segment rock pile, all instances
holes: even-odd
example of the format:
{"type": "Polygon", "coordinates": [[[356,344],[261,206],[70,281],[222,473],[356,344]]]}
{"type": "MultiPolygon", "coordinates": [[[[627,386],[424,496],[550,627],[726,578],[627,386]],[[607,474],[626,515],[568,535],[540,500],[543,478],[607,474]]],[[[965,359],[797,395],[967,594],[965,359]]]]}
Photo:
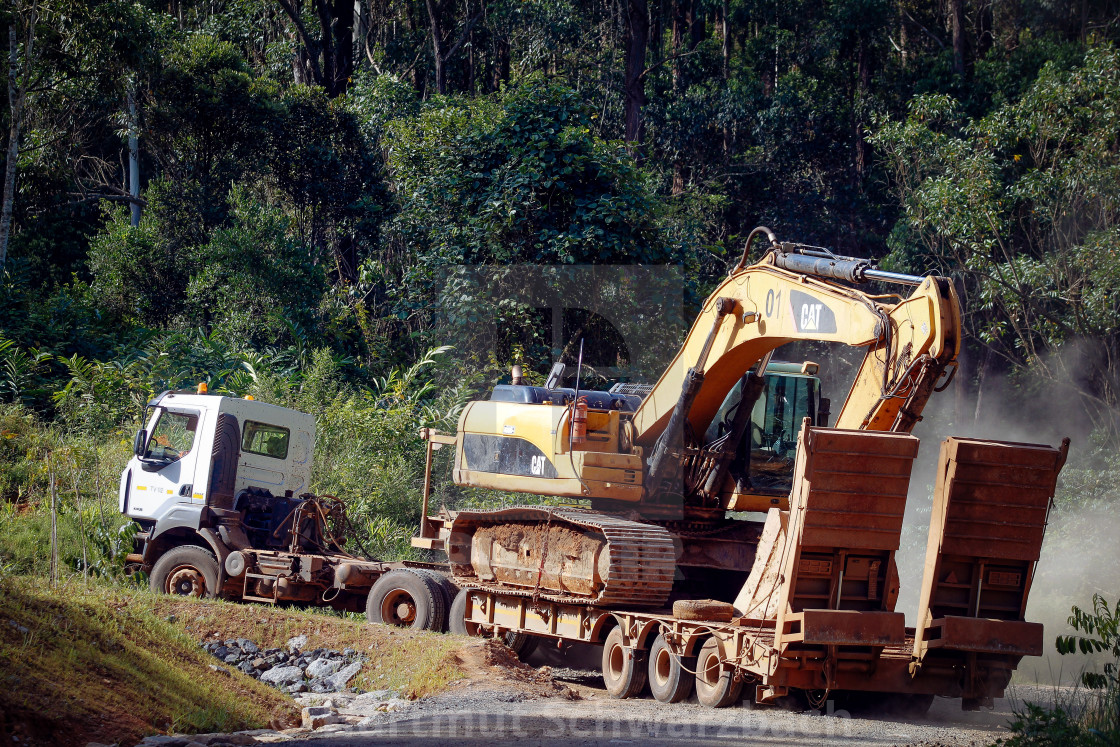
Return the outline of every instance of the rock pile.
{"type": "MultiPolygon", "coordinates": [[[[347,684],[360,670],[363,658],[359,653],[349,648],[340,652],[321,648],[303,652],[308,637],[300,635],[289,640],[285,650],[279,648],[261,649],[250,640],[242,638],[226,640],[203,640],[199,645],[224,664],[235,668],[263,682],[292,695],[305,692],[316,693],[359,692],[358,688],[348,688],[347,684]]],[[[219,666],[211,666],[217,671],[229,671],[219,666]]]]}

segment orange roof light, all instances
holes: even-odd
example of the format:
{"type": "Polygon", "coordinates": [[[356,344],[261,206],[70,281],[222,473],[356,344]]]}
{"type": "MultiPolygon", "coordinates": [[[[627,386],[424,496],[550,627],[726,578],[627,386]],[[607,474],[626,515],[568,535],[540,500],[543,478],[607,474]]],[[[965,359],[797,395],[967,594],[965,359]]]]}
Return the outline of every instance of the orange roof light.
{"type": "Polygon", "coordinates": [[[203,395],[208,393],[208,386],[206,382],[199,382],[197,389],[197,394],[203,395]]]}

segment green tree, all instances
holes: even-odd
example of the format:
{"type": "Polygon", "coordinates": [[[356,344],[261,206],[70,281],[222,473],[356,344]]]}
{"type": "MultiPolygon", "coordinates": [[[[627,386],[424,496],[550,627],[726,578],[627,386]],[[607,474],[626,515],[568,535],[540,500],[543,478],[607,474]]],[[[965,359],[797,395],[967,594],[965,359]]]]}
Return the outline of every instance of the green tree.
{"type": "Polygon", "coordinates": [[[935,94],[915,98],[906,120],[887,124],[873,138],[886,155],[905,211],[891,237],[892,264],[906,269],[959,275],[964,283],[967,334],[1011,367],[1028,367],[1036,379],[1077,391],[1095,425],[1120,435],[1117,407],[1120,402],[1120,194],[1120,153],[1116,146],[1116,122],[1120,120],[1120,54],[1109,44],[1087,51],[1083,63],[1067,71],[1048,63],[1024,95],[981,118],[968,121],[952,98],[935,94]],[[1076,344],[1076,356],[1056,354],[1076,344]]]}
{"type": "Polygon", "coordinates": [[[289,335],[290,324],[313,328],[325,285],[323,267],[314,263],[306,248],[289,234],[290,223],[275,209],[254,199],[243,188],[235,188],[229,197],[233,212],[232,225],[215,230],[208,243],[197,248],[191,263],[194,271],[186,289],[188,306],[193,320],[215,333],[219,338],[235,346],[258,347],[274,343],[289,335]]]}

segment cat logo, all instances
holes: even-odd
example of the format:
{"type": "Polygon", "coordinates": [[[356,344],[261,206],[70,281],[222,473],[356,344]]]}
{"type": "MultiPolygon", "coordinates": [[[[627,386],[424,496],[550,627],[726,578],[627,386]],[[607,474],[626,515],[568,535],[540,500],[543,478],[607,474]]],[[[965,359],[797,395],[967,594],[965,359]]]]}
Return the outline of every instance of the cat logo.
{"type": "Polygon", "coordinates": [[[801,305],[800,326],[801,331],[817,331],[819,326],[821,311],[824,307],[821,303],[813,304],[806,303],[801,305]]]}
{"type": "Polygon", "coordinates": [[[546,457],[542,455],[540,456],[535,456],[531,457],[531,462],[530,469],[532,475],[537,476],[542,475],[546,461],[546,457]]]}
{"type": "Polygon", "coordinates": [[[804,292],[793,290],[790,294],[790,305],[792,306],[793,320],[799,332],[824,333],[835,333],[837,329],[834,313],[830,307],[818,298],[804,292]]]}

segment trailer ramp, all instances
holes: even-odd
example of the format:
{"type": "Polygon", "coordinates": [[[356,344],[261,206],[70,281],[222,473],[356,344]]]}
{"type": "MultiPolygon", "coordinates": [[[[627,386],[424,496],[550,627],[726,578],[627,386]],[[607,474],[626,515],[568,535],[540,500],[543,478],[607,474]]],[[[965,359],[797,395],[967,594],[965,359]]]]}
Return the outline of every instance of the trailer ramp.
{"type": "Polygon", "coordinates": [[[911,667],[914,678],[953,671],[959,679],[966,709],[991,704],[992,698],[1000,695],[1021,657],[1043,653],[1043,625],[1024,621],[1024,613],[1059,473],[1065,461],[1069,439],[1058,449],[1045,445],[949,438],[941,446],[911,667]]]}
{"type": "Polygon", "coordinates": [[[737,612],[745,618],[773,624],[774,636],[764,680],[756,695],[763,701],[783,695],[789,687],[828,689],[836,684],[837,673],[871,672],[886,647],[901,647],[906,641],[905,616],[894,611],[898,583],[893,554],[898,550],[912,465],[919,441],[911,435],[809,427],[803,425],[788,515],[774,508],[769,514],[750,577],[736,601],[737,612]]]}

